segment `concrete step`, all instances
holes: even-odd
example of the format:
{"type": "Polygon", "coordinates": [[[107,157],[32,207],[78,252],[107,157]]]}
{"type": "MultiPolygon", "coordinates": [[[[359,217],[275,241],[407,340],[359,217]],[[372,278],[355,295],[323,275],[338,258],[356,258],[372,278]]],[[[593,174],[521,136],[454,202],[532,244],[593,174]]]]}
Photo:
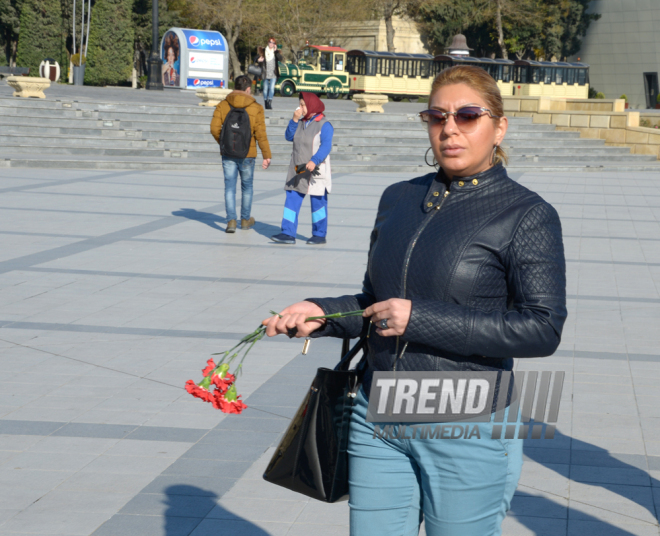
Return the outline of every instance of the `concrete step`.
{"type": "Polygon", "coordinates": [[[91,125],[87,127],[55,127],[39,126],[38,128],[33,125],[0,123],[3,134],[20,134],[27,135],[39,132],[43,138],[53,135],[61,135],[73,138],[86,137],[145,139],[142,132],[120,128],[106,127],[95,127],[91,125]]]}
{"type": "MultiPolygon", "coordinates": [[[[55,169],[121,169],[154,170],[162,169],[173,170],[204,170],[221,172],[221,165],[219,159],[211,161],[188,159],[155,159],[143,158],[81,157],[71,158],[66,156],[10,158],[0,150],[0,167],[29,167],[55,169]]],[[[611,170],[616,171],[660,171],[660,165],[655,162],[645,162],[641,163],[621,163],[604,165],[594,164],[523,163],[507,166],[509,172],[514,173],[547,171],[552,172],[574,172],[611,170]]],[[[411,177],[427,173],[431,168],[425,165],[406,164],[384,161],[376,163],[366,162],[336,163],[333,167],[333,172],[351,173],[368,172],[377,173],[398,172],[411,173],[411,177]]],[[[288,165],[271,165],[269,172],[282,173],[287,171],[288,165]]]]}
{"type": "MultiPolygon", "coordinates": [[[[63,135],[50,135],[45,137],[41,135],[27,134],[5,133],[3,130],[0,134],[0,146],[19,146],[24,145],[31,146],[33,149],[40,146],[45,143],[52,146],[69,147],[86,147],[141,148],[165,148],[165,143],[157,140],[150,140],[119,138],[114,138],[95,136],[82,136],[75,138],[63,135]]],[[[208,143],[209,147],[214,146],[208,143]]]]}

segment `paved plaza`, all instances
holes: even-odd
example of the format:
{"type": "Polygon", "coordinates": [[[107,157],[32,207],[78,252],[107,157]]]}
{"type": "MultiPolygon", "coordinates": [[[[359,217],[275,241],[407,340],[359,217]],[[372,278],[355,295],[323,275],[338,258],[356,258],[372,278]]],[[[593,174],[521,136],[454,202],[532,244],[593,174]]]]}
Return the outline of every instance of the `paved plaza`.
{"type": "MultiPolygon", "coordinates": [[[[273,310],[303,298],[359,292],[378,198],[385,187],[410,175],[336,174],[330,199],[328,244],[317,248],[304,244],[312,229],[308,200],[302,210],[297,245],[280,247],[267,239],[278,231],[284,198],[282,175],[269,172],[255,173],[254,230],[226,234],[220,164],[217,173],[0,169],[0,447],[0,536],[267,536],[349,536],[347,503],[327,505],[264,482],[261,476],[280,436],[305,393],[317,367],[332,365],[339,357],[340,341],[313,340],[308,356],[301,356],[302,341],[283,338],[259,342],[246,362],[238,387],[249,407],[241,416],[222,414],[183,391],[185,380],[201,378],[201,369],[211,353],[229,348],[273,310]]],[[[516,361],[517,370],[563,370],[566,379],[555,440],[526,440],[524,471],[502,534],[506,536],[659,536],[660,492],[660,173],[597,172],[580,174],[530,173],[514,177],[555,205],[562,219],[568,271],[568,318],[560,348],[553,357],[516,361]]]]}

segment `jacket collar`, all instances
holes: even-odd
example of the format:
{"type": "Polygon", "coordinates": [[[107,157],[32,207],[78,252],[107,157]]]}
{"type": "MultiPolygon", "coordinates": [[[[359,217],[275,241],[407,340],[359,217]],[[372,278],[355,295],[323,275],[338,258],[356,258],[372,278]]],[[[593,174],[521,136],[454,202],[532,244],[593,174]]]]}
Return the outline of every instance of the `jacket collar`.
{"type": "MultiPolygon", "coordinates": [[[[465,193],[477,190],[489,185],[497,181],[507,177],[506,171],[501,163],[479,173],[468,177],[454,177],[451,181],[449,190],[450,194],[465,193]]],[[[434,178],[425,197],[422,208],[426,213],[434,209],[441,201],[445,197],[447,189],[445,185],[448,181],[444,172],[441,168],[434,178]]]]}

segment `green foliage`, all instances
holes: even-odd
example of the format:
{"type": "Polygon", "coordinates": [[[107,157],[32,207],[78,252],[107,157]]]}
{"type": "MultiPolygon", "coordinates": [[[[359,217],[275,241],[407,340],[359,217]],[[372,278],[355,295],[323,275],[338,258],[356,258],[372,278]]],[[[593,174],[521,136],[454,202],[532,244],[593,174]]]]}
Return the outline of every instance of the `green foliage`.
{"type": "Polygon", "coordinates": [[[659,93],[656,99],[656,102],[660,103],[660,93],[659,93]]]}
{"type": "Polygon", "coordinates": [[[14,58],[19,35],[21,7],[23,0],[0,0],[0,44],[4,50],[5,62],[7,63],[14,58]]]}
{"type": "Polygon", "coordinates": [[[71,63],[76,66],[81,66],[81,65],[86,63],[86,56],[79,54],[81,53],[75,53],[77,54],[72,55],[70,59],[71,63]]]}
{"type": "Polygon", "coordinates": [[[626,101],[627,103],[628,99],[627,96],[624,94],[623,93],[620,97],[620,99],[622,99],[626,101]]]}
{"type": "Polygon", "coordinates": [[[604,93],[600,92],[597,92],[595,96],[596,99],[605,99],[605,97],[604,93]]]}
{"type": "Polygon", "coordinates": [[[591,22],[598,19],[601,15],[585,13],[592,0],[422,0],[411,3],[407,14],[417,21],[429,49],[436,53],[442,53],[455,34],[462,33],[466,36],[468,43],[474,50],[473,55],[477,56],[502,55],[497,42],[496,16],[498,4],[501,12],[504,41],[507,50],[521,59],[542,56],[547,60],[556,57],[562,59],[577,53],[581,45],[581,39],[585,34],[591,22]]]}
{"type": "Polygon", "coordinates": [[[92,12],[85,82],[92,85],[115,85],[124,82],[131,77],[132,72],[134,45],[134,31],[132,23],[132,0],[97,0],[92,12]]]}
{"type": "Polygon", "coordinates": [[[641,118],[639,122],[640,127],[644,127],[649,128],[651,127],[651,121],[648,119],[641,118]]]}
{"type": "Polygon", "coordinates": [[[58,61],[62,65],[67,63],[67,57],[65,47],[65,39],[66,31],[63,24],[60,0],[24,0],[21,11],[20,26],[21,30],[18,42],[16,62],[20,67],[29,67],[31,76],[39,76],[38,69],[40,64],[44,59],[49,57],[58,61]]]}

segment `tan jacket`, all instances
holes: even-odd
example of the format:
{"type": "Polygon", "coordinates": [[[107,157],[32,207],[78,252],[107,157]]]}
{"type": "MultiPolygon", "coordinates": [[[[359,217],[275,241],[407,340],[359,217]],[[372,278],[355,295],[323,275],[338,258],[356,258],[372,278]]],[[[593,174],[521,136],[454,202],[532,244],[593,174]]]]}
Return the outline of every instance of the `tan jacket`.
{"type": "Polygon", "coordinates": [[[219,143],[220,134],[224,120],[231,110],[230,105],[236,108],[245,108],[249,116],[252,134],[249,151],[247,157],[250,158],[257,158],[257,153],[256,142],[258,142],[262,155],[264,159],[271,159],[271,152],[266,132],[264,109],[254,98],[242,92],[234,91],[228,95],[226,99],[221,102],[217,105],[211,122],[210,129],[211,133],[217,142],[219,143]]]}

